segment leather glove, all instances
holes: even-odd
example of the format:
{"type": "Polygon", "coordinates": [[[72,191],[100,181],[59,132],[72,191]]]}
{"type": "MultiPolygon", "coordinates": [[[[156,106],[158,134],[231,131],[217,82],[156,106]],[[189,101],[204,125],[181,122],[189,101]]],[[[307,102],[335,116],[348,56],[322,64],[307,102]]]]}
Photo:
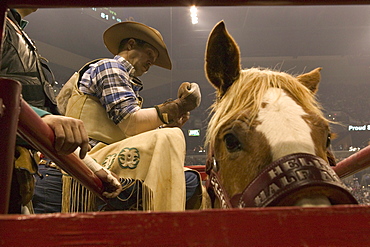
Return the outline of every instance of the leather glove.
{"type": "Polygon", "coordinates": [[[201,99],[201,94],[199,86],[197,83],[184,82],[180,86],[178,90],[178,98],[175,100],[164,102],[163,104],[155,106],[159,117],[164,124],[170,124],[175,121],[182,116],[193,110],[200,105],[201,99]]]}

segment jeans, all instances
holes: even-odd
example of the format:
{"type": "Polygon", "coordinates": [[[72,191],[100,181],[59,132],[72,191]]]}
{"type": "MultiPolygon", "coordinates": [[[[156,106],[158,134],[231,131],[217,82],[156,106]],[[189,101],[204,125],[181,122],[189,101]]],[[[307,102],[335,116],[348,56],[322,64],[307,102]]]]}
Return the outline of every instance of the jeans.
{"type": "MultiPolygon", "coordinates": [[[[141,193],[142,187],[141,182],[137,181],[132,186],[121,192],[119,196],[115,198],[108,199],[108,205],[99,199],[98,200],[98,209],[107,211],[114,210],[138,210],[142,209],[141,206],[141,193]]],[[[190,171],[185,171],[186,193],[186,202],[193,196],[196,191],[196,189],[199,185],[199,177],[197,173],[189,170],[190,171]]],[[[123,187],[125,182],[121,180],[123,187]]]]}
{"type": "Polygon", "coordinates": [[[196,189],[199,185],[199,177],[197,173],[189,170],[190,171],[185,171],[186,192],[186,200],[189,200],[194,194],[196,190],[196,189]]]}
{"type": "MultiPolygon", "coordinates": [[[[39,165],[39,173],[41,173],[43,177],[36,176],[36,180],[35,193],[33,199],[33,205],[35,213],[48,213],[61,212],[62,196],[62,175],[61,171],[55,168],[44,166],[46,165],[39,165]]],[[[141,190],[141,185],[140,183],[127,190],[122,192],[119,196],[123,199],[131,198],[123,203],[119,198],[109,199],[111,206],[116,210],[127,210],[139,200],[141,199],[134,195],[138,195],[137,190],[141,190]],[[131,195],[132,197],[128,196],[131,195]]],[[[195,193],[196,189],[199,185],[199,181],[198,174],[192,171],[185,171],[186,193],[186,200],[189,200],[195,193]]],[[[104,205],[100,205],[99,209],[101,209],[104,205]]]]}
{"type": "Polygon", "coordinates": [[[48,213],[61,212],[62,198],[62,174],[60,170],[56,168],[50,167],[43,165],[39,165],[38,171],[42,174],[42,178],[36,175],[36,179],[35,192],[32,201],[35,213],[39,214],[40,213],[48,213]]]}

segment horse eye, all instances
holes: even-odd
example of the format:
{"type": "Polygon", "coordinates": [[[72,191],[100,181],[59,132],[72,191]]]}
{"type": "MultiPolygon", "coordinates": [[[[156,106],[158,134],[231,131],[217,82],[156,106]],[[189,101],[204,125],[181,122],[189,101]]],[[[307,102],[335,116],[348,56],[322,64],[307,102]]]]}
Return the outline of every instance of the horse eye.
{"type": "Polygon", "coordinates": [[[326,147],[327,149],[331,144],[331,134],[329,133],[327,138],[326,147]]]}
{"type": "Polygon", "coordinates": [[[241,150],[241,144],[237,138],[232,134],[226,134],[224,137],[224,141],[229,152],[235,152],[241,150]]]}

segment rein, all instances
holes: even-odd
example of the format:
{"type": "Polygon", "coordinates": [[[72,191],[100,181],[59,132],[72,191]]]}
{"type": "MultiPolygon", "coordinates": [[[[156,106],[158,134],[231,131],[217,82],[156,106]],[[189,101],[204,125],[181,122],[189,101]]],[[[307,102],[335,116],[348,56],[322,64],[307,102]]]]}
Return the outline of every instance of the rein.
{"type": "Polygon", "coordinates": [[[210,176],[206,183],[207,190],[211,199],[213,208],[216,197],[219,200],[221,208],[267,207],[268,206],[293,206],[297,199],[312,195],[318,194],[325,195],[330,200],[331,204],[359,204],[353,196],[347,189],[340,179],[327,162],[320,157],[305,153],[298,153],[285,156],[273,162],[261,171],[261,173],[247,186],[242,193],[234,195],[232,198],[226,192],[221,182],[218,171],[218,165],[213,153],[212,149],[207,158],[207,174],[210,176]]]}

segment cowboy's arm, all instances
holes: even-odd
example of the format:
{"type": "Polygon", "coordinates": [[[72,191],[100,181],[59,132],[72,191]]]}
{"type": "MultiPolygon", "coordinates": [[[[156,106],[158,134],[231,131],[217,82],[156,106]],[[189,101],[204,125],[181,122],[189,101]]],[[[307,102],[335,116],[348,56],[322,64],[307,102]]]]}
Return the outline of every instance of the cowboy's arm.
{"type": "Polygon", "coordinates": [[[166,124],[162,122],[155,108],[147,108],[145,109],[141,109],[131,114],[117,125],[128,137],[136,135],[146,131],[152,130],[157,128],[161,126],[166,127],[177,127],[181,128],[190,117],[190,113],[188,112],[180,116],[176,119],[170,124],[166,124]]]}
{"type": "MultiPolygon", "coordinates": [[[[105,108],[110,119],[124,132],[126,136],[132,136],[140,133],[158,128],[166,123],[161,117],[156,108],[151,108],[141,109],[138,98],[135,92],[136,91],[135,86],[130,82],[128,72],[118,65],[114,66],[104,65],[106,66],[97,66],[94,71],[95,79],[91,85],[86,85],[86,88],[94,88],[94,95],[98,97],[100,101],[105,108]],[[110,69],[106,69],[108,66],[110,69]]],[[[181,108],[181,112],[178,111],[178,106],[172,116],[176,115],[176,117],[171,117],[171,125],[168,127],[181,127],[189,119],[189,114],[181,108]]],[[[115,63],[111,59],[108,63],[115,63]]]]}
{"type": "Polygon", "coordinates": [[[199,106],[201,99],[200,90],[198,84],[195,83],[183,82],[178,91],[178,99],[155,106],[155,108],[141,109],[129,115],[118,124],[121,130],[128,136],[132,136],[139,133],[156,128],[162,125],[166,127],[182,127],[190,117],[190,111],[199,106]]]}
{"type": "Polygon", "coordinates": [[[128,72],[117,63],[116,65],[113,60],[107,61],[105,65],[96,67],[93,72],[96,77],[90,83],[92,84],[86,84],[86,89],[81,90],[85,91],[93,89],[94,96],[97,96],[105,109],[110,119],[124,132],[126,136],[132,136],[147,131],[155,129],[164,124],[159,118],[154,108],[141,109],[138,97],[135,91],[141,90],[130,82],[128,72]]]}
{"type": "Polygon", "coordinates": [[[155,129],[162,125],[163,125],[163,123],[159,118],[158,116],[155,108],[144,108],[146,109],[141,109],[126,116],[126,118],[124,119],[119,123],[117,125],[125,134],[127,136],[133,136],[141,133],[147,131],[155,129]]]}

